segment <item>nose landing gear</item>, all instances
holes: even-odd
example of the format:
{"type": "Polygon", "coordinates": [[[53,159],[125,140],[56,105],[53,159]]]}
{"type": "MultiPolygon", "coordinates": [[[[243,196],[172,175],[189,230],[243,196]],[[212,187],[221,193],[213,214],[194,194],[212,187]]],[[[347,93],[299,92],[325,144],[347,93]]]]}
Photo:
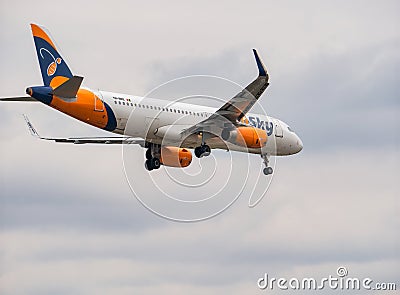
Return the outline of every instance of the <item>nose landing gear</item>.
{"type": "Polygon", "coordinates": [[[269,175],[273,173],[273,168],[269,166],[269,158],[267,154],[261,154],[261,156],[263,160],[266,167],[263,169],[263,173],[266,175],[269,175]]]}

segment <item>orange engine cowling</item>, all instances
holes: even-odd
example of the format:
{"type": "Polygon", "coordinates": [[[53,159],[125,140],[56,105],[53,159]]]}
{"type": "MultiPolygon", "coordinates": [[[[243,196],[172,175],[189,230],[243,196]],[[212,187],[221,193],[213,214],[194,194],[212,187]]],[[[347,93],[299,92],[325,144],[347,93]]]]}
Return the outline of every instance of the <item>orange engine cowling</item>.
{"type": "Polygon", "coordinates": [[[222,134],[222,139],[226,140],[232,143],[250,148],[259,148],[264,147],[266,143],[268,138],[267,137],[266,131],[258,128],[252,127],[246,127],[242,126],[230,131],[224,131],[222,134]]]}
{"type": "Polygon", "coordinates": [[[173,167],[185,167],[189,166],[192,160],[192,153],[188,150],[184,148],[180,148],[176,147],[167,146],[161,148],[161,156],[160,161],[162,165],[173,167]]]}

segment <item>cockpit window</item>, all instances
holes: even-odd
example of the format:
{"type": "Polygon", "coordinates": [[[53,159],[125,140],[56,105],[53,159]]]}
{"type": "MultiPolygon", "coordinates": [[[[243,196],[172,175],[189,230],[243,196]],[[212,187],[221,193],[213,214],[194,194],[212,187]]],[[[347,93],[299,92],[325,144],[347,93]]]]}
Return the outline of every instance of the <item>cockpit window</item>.
{"type": "Polygon", "coordinates": [[[287,129],[291,132],[295,132],[288,126],[287,129]]]}

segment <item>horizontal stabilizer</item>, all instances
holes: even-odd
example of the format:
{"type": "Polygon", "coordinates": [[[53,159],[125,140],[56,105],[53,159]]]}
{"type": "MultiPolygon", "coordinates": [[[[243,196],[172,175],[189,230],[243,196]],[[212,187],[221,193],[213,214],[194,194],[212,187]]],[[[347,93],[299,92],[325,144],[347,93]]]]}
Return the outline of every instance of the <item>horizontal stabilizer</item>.
{"type": "Polygon", "coordinates": [[[77,93],[83,80],[83,77],[78,76],[74,76],[53,90],[53,95],[63,98],[76,98],[77,93]]]}
{"type": "Polygon", "coordinates": [[[6,98],[0,98],[0,101],[11,102],[37,102],[39,101],[31,97],[8,97],[6,98]]]}

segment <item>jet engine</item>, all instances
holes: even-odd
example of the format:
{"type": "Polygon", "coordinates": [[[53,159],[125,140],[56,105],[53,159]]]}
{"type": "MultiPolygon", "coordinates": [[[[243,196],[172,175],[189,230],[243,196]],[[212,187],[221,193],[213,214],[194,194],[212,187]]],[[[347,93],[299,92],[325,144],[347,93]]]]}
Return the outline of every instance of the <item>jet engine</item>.
{"type": "Polygon", "coordinates": [[[192,160],[192,154],[188,149],[169,146],[165,146],[161,148],[161,156],[160,161],[162,165],[173,167],[185,167],[189,166],[192,160]]]}
{"type": "Polygon", "coordinates": [[[258,128],[252,127],[242,126],[231,130],[224,129],[221,135],[222,139],[234,144],[245,146],[249,148],[261,148],[266,144],[267,140],[267,136],[266,131],[258,128]]]}

